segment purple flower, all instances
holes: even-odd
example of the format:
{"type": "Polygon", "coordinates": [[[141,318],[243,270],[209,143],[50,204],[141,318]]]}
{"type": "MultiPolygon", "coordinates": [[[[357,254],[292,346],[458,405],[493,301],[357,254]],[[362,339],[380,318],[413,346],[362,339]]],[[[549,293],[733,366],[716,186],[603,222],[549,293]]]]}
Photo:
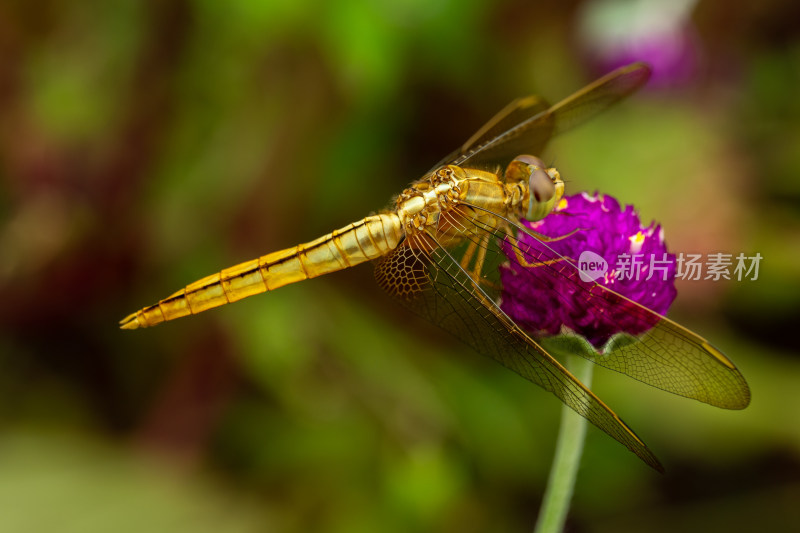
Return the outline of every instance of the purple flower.
{"type": "Polygon", "coordinates": [[[644,61],[651,65],[653,72],[649,88],[661,86],[681,86],[691,83],[697,75],[702,57],[701,45],[692,21],[692,13],[696,0],[684,0],[673,2],[662,2],[655,0],[625,1],[598,0],[584,3],[580,11],[578,24],[579,38],[591,65],[600,72],[606,72],[610,69],[637,61],[644,61]]]}
{"type": "Polygon", "coordinates": [[[627,300],[632,300],[660,314],[665,314],[677,294],[674,284],[676,269],[675,255],[667,252],[660,226],[654,224],[644,227],[632,206],[621,207],[614,197],[582,193],[564,198],[551,214],[537,222],[522,221],[532,231],[557,239],[545,244],[526,234],[519,235],[519,245],[516,251],[509,241],[503,242],[503,249],[510,260],[500,273],[503,288],[501,308],[524,329],[539,338],[567,333],[566,328],[583,336],[599,351],[617,333],[640,334],[651,328],[659,318],[627,300]],[[604,290],[595,284],[605,287],[615,292],[604,290]]]}

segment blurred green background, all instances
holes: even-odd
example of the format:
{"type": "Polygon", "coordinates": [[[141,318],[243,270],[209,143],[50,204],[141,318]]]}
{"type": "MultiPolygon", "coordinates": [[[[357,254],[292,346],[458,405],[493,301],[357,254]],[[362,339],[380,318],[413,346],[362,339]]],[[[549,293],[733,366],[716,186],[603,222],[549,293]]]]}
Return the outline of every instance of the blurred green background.
{"type": "Polygon", "coordinates": [[[749,381],[754,399],[746,411],[728,412],[670,395],[599,368],[594,388],[648,443],[668,470],[660,476],[599,430],[591,428],[568,526],[569,531],[787,531],[800,529],[800,359],[795,335],[800,318],[800,30],[800,4],[786,0],[751,2],[384,0],[299,1],[123,0],[88,2],[4,0],[0,5],[0,531],[286,531],[291,532],[528,531],[535,522],[555,441],[560,405],[555,398],[396,306],[373,282],[369,264],[149,330],[120,332],[116,320],[218,269],[311,239],[380,209],[514,97],[537,92],[555,102],[626,58],[653,60],[656,74],[650,87],[607,114],[554,141],[544,157],[558,166],[571,192],[600,190],[637,206],[644,220],[658,219],[674,252],[763,255],[757,281],[682,282],[672,315],[728,353],[749,381]]]}

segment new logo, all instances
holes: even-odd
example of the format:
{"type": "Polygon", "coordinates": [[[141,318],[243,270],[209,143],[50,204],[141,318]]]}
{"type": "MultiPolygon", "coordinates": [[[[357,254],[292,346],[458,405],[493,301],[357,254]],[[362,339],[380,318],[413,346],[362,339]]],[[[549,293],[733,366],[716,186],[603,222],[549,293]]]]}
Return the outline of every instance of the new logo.
{"type": "Polygon", "coordinates": [[[604,258],[593,252],[586,250],[580,254],[578,261],[578,266],[580,279],[585,282],[592,282],[603,276],[608,270],[608,263],[604,258]]]}

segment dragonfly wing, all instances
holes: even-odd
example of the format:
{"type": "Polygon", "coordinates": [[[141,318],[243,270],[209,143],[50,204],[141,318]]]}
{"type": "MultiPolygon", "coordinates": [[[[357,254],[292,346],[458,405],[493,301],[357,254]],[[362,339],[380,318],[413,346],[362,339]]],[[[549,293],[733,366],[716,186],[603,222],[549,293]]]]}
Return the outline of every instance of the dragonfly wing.
{"type": "MultiPolygon", "coordinates": [[[[446,164],[459,164],[469,158],[471,154],[506,132],[536,116],[541,116],[542,120],[535,127],[531,126],[528,131],[527,140],[528,145],[525,153],[538,154],[544,147],[552,134],[552,124],[543,113],[549,108],[549,104],[538,96],[532,95],[527,97],[515,99],[487,122],[458,149],[440,161],[432,170],[436,169],[446,164]]],[[[521,151],[513,156],[520,155],[521,151]]],[[[510,146],[507,150],[513,150],[510,146]]]]}
{"type": "Polygon", "coordinates": [[[657,458],[626,424],[585,386],[509,318],[461,266],[451,253],[436,244],[435,237],[419,235],[411,238],[379,261],[376,267],[376,279],[381,286],[412,310],[457,336],[482,354],[493,358],[511,370],[551,392],[567,405],[631,450],[651,467],[664,471],[657,458]]]}
{"type": "MultiPolygon", "coordinates": [[[[581,316],[588,324],[605,316],[625,316],[624,322],[648,325],[649,330],[639,336],[617,337],[618,342],[610,342],[600,354],[594,352],[578,352],[601,366],[617,371],[657,388],[719,407],[731,409],[743,409],[750,403],[750,391],[744,377],[732,362],[703,338],[673,321],[594,281],[582,281],[575,258],[563,257],[544,242],[538,240],[534,247],[521,246],[514,240],[506,239],[507,245],[516,247],[528,263],[540,265],[534,272],[522,270],[516,275],[531,276],[529,282],[569,288],[547,291],[554,300],[551,304],[569,310],[573,316],[581,316]]],[[[517,232],[524,231],[529,235],[537,237],[516,224],[517,232]]],[[[541,340],[542,336],[533,333],[534,337],[541,340]]]]}
{"type": "Polygon", "coordinates": [[[540,155],[546,144],[552,136],[562,133],[586,121],[630,95],[646,83],[651,73],[650,67],[643,63],[635,63],[613,71],[549,108],[538,108],[544,101],[531,97],[517,100],[496,116],[467,142],[453,157],[452,164],[484,169],[503,168],[515,157],[522,154],[540,155]]]}
{"type": "Polygon", "coordinates": [[[646,63],[635,63],[617,69],[593,82],[572,95],[554,105],[547,112],[555,116],[555,127],[553,135],[557,135],[577,126],[606,110],[633,93],[646,84],[651,74],[651,68],[646,63]]]}

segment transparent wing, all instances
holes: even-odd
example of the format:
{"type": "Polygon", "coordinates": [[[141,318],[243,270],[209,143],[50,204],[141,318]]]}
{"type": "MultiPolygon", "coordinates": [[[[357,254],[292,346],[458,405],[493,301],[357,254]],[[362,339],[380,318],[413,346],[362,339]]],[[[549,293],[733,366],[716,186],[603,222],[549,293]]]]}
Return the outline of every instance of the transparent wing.
{"type": "MultiPolygon", "coordinates": [[[[566,332],[558,337],[549,337],[545,334],[528,333],[539,342],[552,346],[560,344],[604,367],[617,371],[657,388],[719,407],[730,409],[742,409],[750,403],[750,391],[745,379],[733,363],[705,339],[671,320],[595,282],[582,282],[574,258],[563,257],[540,239],[535,247],[521,245],[505,231],[481,226],[476,229],[479,234],[491,235],[487,240],[486,258],[481,269],[481,279],[486,279],[486,290],[496,302],[502,293],[497,276],[498,265],[509,259],[499,248],[497,242],[505,242],[507,247],[517,250],[529,264],[537,264],[537,274],[531,283],[547,283],[552,280],[553,289],[548,292],[549,301],[541,304],[569,309],[574,316],[582,316],[591,321],[593,317],[626,314],[635,323],[648,325],[650,329],[638,336],[619,336],[599,354],[594,350],[577,350],[579,337],[573,333],[566,332]],[[570,287],[561,293],[553,287],[570,287]]],[[[523,231],[535,237],[527,230],[509,219],[508,224],[517,232],[523,231]]],[[[464,217],[462,224],[480,225],[479,219],[464,217]]],[[[517,275],[527,275],[524,271],[517,275]]]]}
{"type": "Polygon", "coordinates": [[[449,251],[437,245],[436,235],[411,237],[391,253],[380,260],[376,267],[376,279],[381,286],[414,311],[465,341],[479,352],[492,358],[536,384],[551,392],[567,405],[631,450],[651,467],[664,471],[656,457],[624,422],[534,340],[517,326],[466,271],[449,251]]]}
{"type": "MultiPolygon", "coordinates": [[[[549,109],[549,104],[538,96],[532,95],[527,97],[515,99],[487,122],[460,147],[437,163],[432,170],[455,161],[463,160],[463,156],[474,151],[479,147],[487,145],[493,140],[517,126],[536,116],[541,116],[549,109]]],[[[538,153],[545,145],[552,134],[552,121],[543,118],[527,131],[526,138],[529,147],[527,153],[538,153]]]]}
{"type": "Polygon", "coordinates": [[[643,63],[634,63],[611,72],[558,103],[548,108],[543,100],[536,97],[517,99],[494,117],[459,149],[439,164],[452,164],[487,170],[503,168],[515,157],[521,154],[540,155],[550,138],[566,131],[593,117],[633,93],[646,83],[651,73],[650,67],[643,63]]]}

